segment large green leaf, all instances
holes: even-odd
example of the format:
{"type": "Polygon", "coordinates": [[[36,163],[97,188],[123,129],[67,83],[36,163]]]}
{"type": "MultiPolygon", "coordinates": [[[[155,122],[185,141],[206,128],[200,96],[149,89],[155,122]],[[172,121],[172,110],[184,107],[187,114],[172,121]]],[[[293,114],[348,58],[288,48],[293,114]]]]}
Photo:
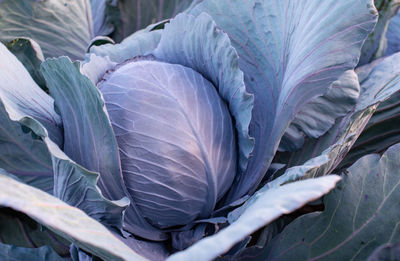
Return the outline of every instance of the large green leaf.
{"type": "Polygon", "coordinates": [[[43,90],[47,91],[44,79],[40,72],[40,64],[43,62],[44,58],[42,51],[40,47],[34,40],[27,38],[17,38],[10,42],[6,45],[8,49],[12,52],[25,67],[28,71],[33,79],[43,90]]]}
{"type": "Polygon", "coordinates": [[[54,109],[54,100],[49,96],[37,85],[23,65],[1,42],[0,45],[0,96],[7,111],[12,113],[13,117],[20,118],[24,115],[30,116],[39,121],[42,125],[46,127],[48,133],[52,140],[61,146],[62,142],[62,134],[61,119],[54,109]]]}
{"type": "Polygon", "coordinates": [[[317,0],[303,1],[283,0],[279,1],[259,0],[204,0],[189,12],[196,15],[205,12],[211,16],[222,30],[228,34],[239,56],[239,65],[244,74],[246,87],[250,93],[254,93],[254,107],[250,124],[250,134],[257,141],[245,173],[239,173],[227,199],[232,201],[248,193],[253,193],[264,177],[277,150],[281,139],[290,123],[299,111],[311,100],[326,93],[333,82],[337,80],[345,71],[353,69],[357,64],[363,42],[376,25],[377,13],[372,0],[321,1],[317,0]]]}
{"type": "Polygon", "coordinates": [[[50,155],[44,142],[38,138],[24,126],[21,123],[10,120],[9,116],[6,111],[3,103],[0,98],[0,167],[17,176],[25,182],[41,189],[49,193],[53,194],[53,169],[50,155]]]}
{"type": "Polygon", "coordinates": [[[170,256],[167,260],[171,261],[182,260],[189,260],[194,257],[198,260],[211,260],[226,252],[237,243],[244,239],[249,235],[284,214],[288,214],[309,202],[319,198],[334,188],[340,177],[336,176],[327,176],[325,177],[296,182],[281,186],[277,183],[272,186],[264,188],[253,195],[242,207],[231,214],[231,224],[226,228],[216,234],[203,239],[187,249],[170,256]]]}
{"type": "Polygon", "coordinates": [[[62,143],[62,132],[59,127],[61,120],[54,110],[53,100],[35,84],[28,72],[12,53],[9,52],[5,46],[0,43],[0,154],[0,167],[19,177],[21,179],[30,184],[38,187],[48,192],[52,193],[53,189],[53,184],[52,175],[53,175],[51,158],[45,144],[27,128],[23,125],[28,124],[29,120],[24,117],[29,116],[35,118],[47,127],[47,132],[51,139],[58,144],[62,143]]]}
{"type": "Polygon", "coordinates": [[[57,57],[63,55],[67,55],[72,59],[82,59],[85,53],[89,42],[94,37],[91,13],[89,0],[60,1],[58,0],[36,1],[32,0],[4,0],[0,2],[0,40],[8,42],[18,37],[28,37],[39,43],[46,57],[57,57]]]}
{"type": "Polygon", "coordinates": [[[381,157],[376,154],[367,155],[358,161],[347,170],[343,176],[343,180],[334,191],[324,199],[326,209],[321,213],[313,213],[302,216],[287,226],[284,230],[269,247],[269,249],[258,260],[364,260],[381,244],[398,242],[400,238],[399,224],[400,218],[400,206],[398,200],[400,196],[400,177],[399,173],[400,163],[400,145],[394,145],[381,157]]]}
{"type": "Polygon", "coordinates": [[[0,206],[8,207],[25,214],[50,229],[57,234],[88,252],[98,256],[106,260],[143,260],[143,258],[134,252],[119,240],[109,231],[99,223],[85,214],[84,212],[74,207],[72,207],[60,200],[46,193],[17,181],[5,175],[0,173],[0,206]]]}

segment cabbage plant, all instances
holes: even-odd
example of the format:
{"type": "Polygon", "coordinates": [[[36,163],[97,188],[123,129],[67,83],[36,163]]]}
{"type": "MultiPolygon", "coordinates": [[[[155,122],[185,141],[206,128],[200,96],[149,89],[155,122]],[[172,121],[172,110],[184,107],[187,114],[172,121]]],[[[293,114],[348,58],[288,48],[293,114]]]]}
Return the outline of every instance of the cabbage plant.
{"type": "Polygon", "coordinates": [[[397,40],[386,33],[390,18],[396,14],[399,4],[394,1],[348,0],[301,1],[231,0],[175,1],[175,5],[152,0],[143,9],[157,6],[157,21],[166,18],[164,12],[174,18],[143,27],[138,10],[136,20],[129,16],[129,8],[141,8],[140,1],[61,1],[1,0],[0,6],[0,49],[0,216],[5,228],[0,230],[2,258],[49,260],[227,260],[248,259],[267,260],[374,259],[395,248],[400,241],[397,224],[400,216],[396,201],[400,192],[398,171],[399,138],[397,126],[390,126],[390,121],[397,118],[400,69],[399,54],[394,49],[397,40]],[[117,41],[133,28],[140,29],[116,44],[112,37],[117,41]],[[122,8],[116,17],[111,14],[118,7],[122,8]],[[382,234],[376,235],[378,226],[382,234]]]}

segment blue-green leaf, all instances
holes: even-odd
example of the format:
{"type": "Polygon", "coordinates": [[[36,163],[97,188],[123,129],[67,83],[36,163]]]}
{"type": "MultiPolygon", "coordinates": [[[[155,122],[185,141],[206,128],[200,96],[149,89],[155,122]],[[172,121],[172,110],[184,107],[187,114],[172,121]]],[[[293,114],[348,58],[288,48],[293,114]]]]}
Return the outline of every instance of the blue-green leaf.
{"type": "Polygon", "coordinates": [[[50,229],[54,232],[83,249],[106,260],[143,260],[143,258],[134,252],[117,238],[101,224],[88,216],[82,211],[77,208],[72,207],[60,200],[46,193],[17,181],[0,173],[0,206],[8,207],[25,214],[50,229]]]}
{"type": "Polygon", "coordinates": [[[384,244],[376,249],[368,258],[367,261],[397,261],[400,256],[400,243],[398,242],[396,243],[388,244],[384,244]]]}
{"type": "Polygon", "coordinates": [[[0,2],[0,40],[8,42],[18,37],[28,37],[39,43],[46,57],[57,57],[63,55],[67,55],[72,59],[83,59],[87,46],[90,41],[94,36],[89,0],[60,1],[56,0],[37,1],[31,0],[4,0],[0,2]]]}
{"type": "Polygon", "coordinates": [[[59,145],[62,145],[62,136],[61,119],[54,109],[54,100],[43,91],[34,81],[28,72],[18,59],[2,44],[0,42],[0,96],[7,111],[11,113],[12,119],[21,118],[25,115],[32,117],[39,121],[42,125],[46,127],[51,139],[59,145]]]}
{"type": "Polygon", "coordinates": [[[287,226],[260,258],[260,260],[290,260],[294,259],[305,260],[364,260],[381,244],[398,242],[400,238],[399,228],[400,212],[398,200],[400,196],[400,177],[399,173],[400,163],[400,145],[394,145],[381,157],[376,154],[367,155],[358,161],[348,169],[343,176],[343,180],[333,192],[324,198],[325,210],[321,213],[316,212],[302,216],[287,226]]]}
{"type": "MultiPolygon", "coordinates": [[[[42,72],[44,76],[51,95],[54,97],[56,106],[60,112],[64,125],[64,152],[68,157],[59,153],[58,159],[69,161],[70,159],[89,170],[100,174],[97,184],[105,197],[111,200],[119,200],[127,195],[132,204],[126,209],[124,226],[127,230],[146,238],[155,239],[164,238],[163,234],[149,224],[141,215],[136,208],[135,201],[129,196],[122,178],[118,148],[113,130],[105,108],[103,99],[101,94],[89,79],[81,74],[71,61],[65,57],[57,59],[48,59],[42,65],[42,72]]],[[[77,170],[82,173],[82,168],[76,165],[72,166],[68,164],[62,167],[66,175],[71,168],[77,170]]],[[[59,167],[59,162],[53,162],[55,167],[59,167]]]]}
{"type": "Polygon", "coordinates": [[[42,51],[40,47],[34,40],[27,38],[17,38],[10,42],[6,45],[9,50],[13,53],[24,66],[30,74],[33,79],[44,91],[48,91],[45,85],[44,79],[40,72],[40,64],[43,62],[44,58],[42,51]]]}
{"type": "Polygon", "coordinates": [[[326,133],[335,123],[336,119],[349,113],[356,103],[360,93],[360,87],[357,75],[353,70],[348,70],[341,75],[337,81],[333,82],[330,88],[326,94],[315,98],[303,107],[298,113],[288,128],[279,145],[279,151],[293,151],[299,149],[303,146],[306,137],[317,138],[326,133]]]}
{"type": "Polygon", "coordinates": [[[250,124],[250,135],[256,139],[256,145],[246,172],[239,176],[233,186],[228,199],[233,201],[247,193],[253,193],[264,176],[278,147],[281,138],[298,111],[311,100],[326,93],[330,85],[344,72],[355,67],[358,62],[361,47],[365,39],[375,26],[377,13],[372,0],[351,0],[341,1],[333,0],[321,1],[317,0],[303,1],[284,0],[280,1],[258,0],[243,1],[239,0],[205,0],[191,10],[192,15],[206,12],[212,16],[218,26],[228,34],[239,55],[239,64],[244,73],[246,86],[250,93],[254,93],[255,99],[252,120],[250,124]]]}
{"type": "MultiPolygon", "coordinates": [[[[388,99],[400,90],[400,54],[396,54],[377,61],[369,65],[364,66],[357,69],[358,76],[361,83],[361,93],[356,105],[349,114],[338,120],[328,133],[318,139],[307,141],[301,150],[290,154],[279,154],[275,159],[276,162],[285,164],[289,167],[301,165],[313,158],[319,155],[326,157],[325,166],[324,168],[319,167],[317,172],[306,176],[311,177],[319,176],[329,174],[340,164],[346,166],[350,165],[360,157],[374,151],[378,151],[380,141],[382,141],[382,149],[389,147],[392,139],[372,139],[369,146],[356,148],[347,159],[343,159],[356,141],[367,124],[379,104],[388,99]]],[[[395,133],[392,137],[396,138],[395,133]]],[[[377,133],[373,132],[372,136],[377,133]]]]}
{"type": "Polygon", "coordinates": [[[0,232],[0,236],[2,243],[22,247],[31,248],[35,248],[47,245],[56,251],[59,255],[64,256],[69,255],[69,248],[70,242],[59,236],[50,230],[30,218],[24,214],[8,208],[0,207],[0,221],[1,227],[0,232]]]}
{"type": "Polygon", "coordinates": [[[340,177],[336,176],[327,176],[325,177],[296,182],[281,186],[266,187],[256,193],[240,208],[232,214],[230,225],[216,234],[203,239],[187,249],[170,256],[167,261],[186,260],[196,256],[196,260],[211,260],[219,256],[227,251],[233,246],[257,230],[271,222],[282,215],[290,213],[309,202],[319,198],[334,188],[340,177]]]}

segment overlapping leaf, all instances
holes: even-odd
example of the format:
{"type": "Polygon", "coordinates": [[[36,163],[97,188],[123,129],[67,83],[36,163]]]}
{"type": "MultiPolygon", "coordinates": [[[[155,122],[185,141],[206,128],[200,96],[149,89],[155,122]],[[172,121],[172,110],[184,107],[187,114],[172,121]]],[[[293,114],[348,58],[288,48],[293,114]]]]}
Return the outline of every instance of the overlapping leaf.
{"type": "Polygon", "coordinates": [[[240,214],[235,214],[229,226],[218,233],[201,240],[192,246],[185,250],[177,253],[169,257],[167,261],[183,260],[187,260],[191,257],[196,257],[196,260],[211,260],[226,252],[233,246],[255,231],[271,222],[283,214],[289,213],[309,202],[318,198],[330,191],[341,178],[337,176],[328,176],[320,178],[301,181],[281,186],[278,185],[258,192],[248,200],[244,206],[239,210],[240,214]]]}
{"type": "Polygon", "coordinates": [[[169,63],[175,64],[180,64],[191,68],[200,73],[214,85],[221,97],[228,105],[233,119],[236,123],[236,127],[238,138],[238,172],[243,173],[247,166],[249,156],[253,149],[254,145],[254,141],[249,135],[249,123],[251,120],[251,112],[253,108],[253,96],[248,93],[244,85],[243,72],[239,69],[238,58],[235,49],[232,47],[231,42],[227,35],[216,27],[216,25],[209,15],[203,14],[195,18],[189,15],[184,14],[180,14],[167,25],[162,34],[162,37],[157,49],[152,52],[156,58],[169,63]]]}
{"type": "Polygon", "coordinates": [[[0,243],[0,258],[3,260],[46,260],[63,261],[67,260],[58,255],[52,248],[48,246],[44,246],[37,248],[26,248],[3,244],[0,243]]]}
{"type": "Polygon", "coordinates": [[[18,59],[22,63],[29,73],[33,79],[43,90],[47,91],[44,79],[40,72],[40,65],[42,61],[43,63],[44,57],[42,51],[40,47],[34,40],[27,38],[17,38],[5,45],[18,59]]]}
{"type": "Polygon", "coordinates": [[[260,256],[260,260],[287,260],[291,259],[314,260],[330,259],[335,260],[364,260],[381,244],[398,242],[400,238],[398,223],[400,219],[400,212],[398,201],[400,194],[400,176],[398,171],[400,167],[399,155],[400,145],[394,145],[381,157],[375,154],[365,156],[347,170],[340,185],[324,199],[326,208],[324,212],[305,215],[299,218],[286,227],[284,231],[277,237],[275,242],[269,246],[269,250],[260,256]]]}
{"type": "Polygon", "coordinates": [[[0,237],[3,244],[7,244],[25,248],[37,248],[46,245],[50,247],[60,255],[65,256],[69,256],[69,248],[70,242],[61,237],[25,215],[9,208],[0,207],[0,237]]]}
{"type": "Polygon", "coordinates": [[[250,129],[250,133],[257,141],[253,155],[246,172],[239,176],[231,191],[229,199],[233,200],[249,192],[254,192],[267,170],[278,147],[280,140],[286,129],[297,113],[308,101],[327,92],[330,85],[344,72],[356,66],[362,44],[375,25],[377,13],[372,0],[354,1],[294,1],[288,0],[276,2],[256,0],[249,1],[227,0],[205,0],[191,10],[191,14],[198,14],[204,11],[211,15],[216,22],[229,36],[240,57],[239,64],[245,75],[245,83],[250,92],[255,93],[255,105],[250,129]]]}
{"type": "Polygon", "coordinates": [[[106,260],[143,260],[143,259],[115,237],[106,228],[96,221],[88,216],[82,211],[76,208],[72,207],[60,200],[46,193],[17,181],[0,173],[0,206],[8,207],[25,214],[42,224],[54,232],[83,249],[100,257],[106,260]]]}
{"type": "MultiPolygon", "coordinates": [[[[54,168],[60,168],[66,174],[73,169],[90,177],[90,173],[75,164],[71,165],[67,162],[72,160],[89,170],[100,173],[99,179],[97,183],[103,195],[108,199],[119,200],[129,195],[126,191],[121,172],[117,143],[107,114],[101,94],[89,79],[81,74],[71,61],[65,57],[57,59],[50,59],[42,64],[42,71],[51,95],[55,98],[55,103],[59,110],[64,124],[64,151],[67,156],[60,151],[55,155],[60,161],[65,161],[67,166],[53,159],[54,168]]],[[[147,238],[156,239],[164,238],[163,234],[149,224],[137,210],[133,199],[129,197],[131,204],[126,210],[124,226],[129,231],[147,238]]],[[[69,183],[60,182],[59,186],[65,186],[69,183]]],[[[57,153],[58,148],[53,148],[52,153],[57,153]]],[[[86,206],[90,208],[91,202],[85,202],[86,206]]],[[[81,188],[86,191],[86,184],[81,188]]],[[[60,176],[64,179],[70,177],[60,176]]],[[[81,180],[78,173],[77,179],[81,180]]],[[[76,196],[80,197],[79,192],[76,196]]],[[[84,200],[84,197],[79,200],[84,200]]]]}
{"type": "MultiPolygon", "coordinates": [[[[318,167],[319,171],[309,176],[315,176],[326,175],[335,169],[340,163],[350,165],[358,158],[371,152],[378,151],[381,143],[383,149],[387,148],[397,136],[395,126],[390,127],[395,131],[384,138],[388,139],[361,139],[360,144],[368,140],[368,146],[357,146],[353,152],[342,162],[344,158],[358,138],[378,106],[382,102],[391,103],[396,100],[397,93],[400,89],[400,64],[399,62],[400,54],[396,54],[377,61],[375,63],[361,67],[357,70],[361,84],[361,95],[356,105],[349,114],[336,122],[334,126],[328,133],[316,140],[309,140],[301,150],[290,154],[278,154],[274,161],[285,164],[290,167],[302,165],[307,161],[309,161],[308,165],[313,164],[310,159],[319,155],[329,158],[324,168],[318,167]]],[[[378,124],[377,129],[382,124],[390,122],[391,116],[396,115],[396,107],[390,107],[389,114],[383,113],[383,118],[377,117],[378,124]],[[386,121],[385,116],[388,116],[386,121]]],[[[372,137],[376,132],[372,132],[366,131],[367,137],[372,137]]]]}

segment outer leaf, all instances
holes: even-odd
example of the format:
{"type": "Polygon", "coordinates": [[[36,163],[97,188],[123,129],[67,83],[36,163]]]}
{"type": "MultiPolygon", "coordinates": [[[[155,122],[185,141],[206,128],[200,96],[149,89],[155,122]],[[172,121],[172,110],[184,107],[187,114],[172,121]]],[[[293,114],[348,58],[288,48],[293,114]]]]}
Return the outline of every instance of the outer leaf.
{"type": "Polygon", "coordinates": [[[21,63],[4,45],[0,43],[0,96],[7,110],[18,117],[22,118],[22,115],[27,115],[32,117],[39,121],[44,126],[45,126],[52,140],[60,146],[62,143],[62,135],[61,120],[54,110],[54,100],[44,92],[33,80],[28,72],[21,63]]]}
{"type": "Polygon", "coordinates": [[[0,237],[2,243],[22,247],[31,248],[35,248],[47,245],[53,249],[61,256],[69,256],[69,248],[70,242],[59,236],[27,216],[21,213],[8,208],[0,208],[0,237]]]}
{"type": "MultiPolygon", "coordinates": [[[[323,155],[329,158],[326,162],[325,168],[321,168],[310,176],[316,176],[325,175],[332,172],[342,161],[361,133],[379,104],[387,99],[400,90],[400,53],[377,61],[373,64],[361,67],[357,70],[361,83],[361,94],[356,106],[348,115],[336,122],[334,126],[328,133],[316,140],[309,140],[302,149],[289,155],[281,154],[274,158],[276,162],[287,164],[287,167],[302,165],[311,158],[315,157],[318,155],[323,155]]],[[[373,151],[379,147],[379,143],[375,144],[374,141],[380,142],[380,139],[376,140],[372,140],[369,145],[372,147],[362,148],[351,153],[349,160],[344,160],[348,165],[352,165],[351,155],[359,155],[355,160],[369,152],[373,151]]],[[[389,138],[382,141],[382,149],[385,149],[391,143],[389,138]]]]}
{"type": "Polygon", "coordinates": [[[304,205],[306,203],[316,199],[329,192],[341,178],[337,176],[329,176],[320,178],[307,180],[276,187],[263,191],[258,192],[248,200],[242,208],[244,208],[243,213],[231,224],[226,228],[214,235],[201,240],[186,250],[177,253],[169,257],[167,261],[183,260],[187,260],[195,256],[197,260],[211,260],[224,253],[237,243],[260,228],[271,222],[283,214],[289,213],[304,205]]]}
{"type": "Polygon", "coordinates": [[[54,174],[54,195],[70,205],[78,208],[82,210],[87,214],[109,228],[113,228],[122,229],[124,214],[126,208],[130,203],[128,198],[123,198],[117,201],[111,201],[104,198],[97,185],[99,174],[94,172],[90,172],[69,159],[57,147],[53,146],[49,140],[47,140],[48,147],[52,154],[54,174]]]}
{"type": "MultiPolygon", "coordinates": [[[[42,72],[44,76],[51,95],[55,98],[55,102],[59,110],[64,123],[64,136],[65,138],[64,149],[65,154],[77,163],[89,170],[100,173],[98,184],[101,191],[107,199],[117,200],[130,195],[126,192],[121,173],[119,155],[116,140],[106,110],[105,112],[104,102],[101,95],[94,85],[85,76],[81,75],[79,71],[68,58],[63,57],[58,59],[47,60],[42,65],[42,72]]],[[[127,210],[125,224],[128,231],[152,239],[158,239],[163,238],[163,235],[145,221],[141,215],[137,212],[135,202],[130,198],[131,206],[127,210]]],[[[67,157],[60,155],[59,158],[63,160],[69,160],[67,157]]],[[[68,171],[70,167],[65,166],[67,168],[62,171],[68,171]]]]}
{"type": "Polygon", "coordinates": [[[53,172],[51,158],[46,146],[44,142],[38,138],[32,137],[32,133],[24,131],[26,128],[20,123],[10,120],[2,102],[0,100],[0,167],[19,177],[23,181],[31,185],[39,188],[49,193],[53,194],[53,172]]]}
{"type": "Polygon", "coordinates": [[[148,29],[144,29],[137,32],[126,38],[119,44],[114,45],[110,44],[98,46],[94,46],[90,49],[90,53],[93,53],[99,56],[109,56],[111,61],[118,63],[121,63],[128,59],[133,58],[137,56],[144,55],[150,51],[154,50],[157,46],[160,40],[162,31],[158,30],[152,31],[148,31],[148,29]]]}
{"type": "Polygon", "coordinates": [[[162,242],[158,242],[141,240],[137,239],[132,236],[128,236],[130,237],[120,237],[118,238],[122,241],[134,251],[149,260],[154,261],[164,261],[167,257],[169,254],[169,252],[166,248],[164,243],[162,242]]]}
{"type": "MultiPolygon", "coordinates": [[[[96,186],[98,174],[90,172],[70,160],[48,137],[46,129],[17,106],[15,110],[6,110],[3,106],[1,100],[10,101],[4,97],[0,97],[0,119],[2,132],[0,134],[2,139],[0,156],[2,156],[0,166],[16,175],[25,182],[29,184],[40,188],[59,197],[71,205],[79,207],[95,218],[107,225],[120,228],[124,209],[126,202],[110,202],[103,197],[96,186]]],[[[28,100],[30,97],[23,97],[28,100]]]]}
{"type": "Polygon", "coordinates": [[[143,258],[135,253],[124,244],[116,238],[104,227],[101,224],[87,216],[83,211],[68,205],[62,201],[46,193],[17,181],[0,173],[0,206],[9,207],[26,214],[38,222],[44,225],[53,231],[81,248],[106,260],[143,260],[143,258]]]}
{"type": "Polygon", "coordinates": [[[135,32],[146,27],[148,25],[152,23],[158,22],[172,17],[184,10],[191,4],[192,0],[176,0],[172,1],[156,0],[124,0],[118,2],[118,5],[120,13],[120,28],[117,28],[117,39],[122,39],[135,32]]]}
{"type": "Polygon", "coordinates": [[[387,39],[387,48],[386,55],[390,55],[392,54],[400,51],[400,33],[399,35],[400,29],[400,13],[397,13],[390,21],[387,31],[386,37],[387,39]]]}
{"type": "Polygon", "coordinates": [[[94,37],[89,0],[62,1],[56,0],[39,1],[29,0],[4,0],[0,2],[0,40],[8,42],[18,37],[28,37],[36,41],[41,46],[46,57],[57,57],[63,55],[67,55],[72,59],[79,59],[83,58],[89,41],[94,37]]]}
{"type": "Polygon", "coordinates": [[[379,153],[384,151],[391,146],[400,142],[400,130],[398,126],[400,126],[400,92],[397,92],[384,102],[381,103],[356,141],[349,152],[341,163],[339,168],[346,168],[363,156],[372,153],[379,153]]]}
{"type": "Polygon", "coordinates": [[[308,214],[299,218],[286,227],[284,231],[276,238],[276,242],[270,246],[270,252],[261,257],[262,260],[286,260],[290,259],[313,260],[329,259],[336,260],[365,260],[380,244],[397,242],[400,238],[398,223],[400,219],[400,211],[398,207],[398,199],[400,195],[400,176],[398,170],[400,166],[400,145],[394,145],[381,157],[375,154],[365,156],[348,169],[339,187],[324,199],[326,208],[324,212],[308,214]]]}
{"type": "Polygon", "coordinates": [[[348,70],[341,75],[337,81],[333,82],[330,88],[326,94],[315,98],[302,108],[296,116],[287,130],[279,145],[279,151],[291,151],[302,148],[304,142],[304,136],[314,138],[318,138],[327,132],[335,123],[336,119],[349,113],[356,103],[360,93],[360,87],[357,75],[353,70],[348,70]]]}
{"type": "Polygon", "coordinates": [[[400,5],[400,0],[375,0],[375,5],[379,13],[379,17],[378,22],[374,30],[368,37],[363,47],[360,59],[359,66],[364,65],[371,62],[376,59],[381,58],[385,54],[388,45],[386,37],[389,23],[391,18],[396,14],[399,9],[400,5]]]}
{"type": "Polygon", "coordinates": [[[236,128],[238,136],[238,146],[239,158],[238,171],[241,173],[246,169],[249,155],[253,149],[254,141],[248,134],[249,123],[251,119],[251,111],[253,107],[253,97],[247,93],[243,80],[243,73],[239,68],[237,55],[235,50],[232,46],[228,36],[218,28],[210,16],[206,14],[202,14],[196,18],[185,14],[180,14],[168,24],[165,26],[159,46],[153,53],[157,59],[170,63],[183,65],[191,68],[200,73],[216,87],[223,100],[229,105],[229,109],[232,116],[236,123],[236,128]]]}
{"type": "Polygon", "coordinates": [[[27,38],[19,38],[12,41],[6,45],[8,49],[12,52],[25,67],[35,82],[45,91],[47,90],[44,79],[40,72],[40,64],[43,62],[44,58],[42,51],[40,47],[34,40],[27,38]]]}
{"type": "Polygon", "coordinates": [[[395,243],[391,244],[385,244],[379,247],[368,257],[367,261],[397,261],[400,256],[400,243],[395,243]]]}
{"type": "Polygon", "coordinates": [[[211,15],[221,29],[227,32],[240,58],[239,64],[245,75],[245,83],[250,92],[255,94],[255,104],[249,133],[257,142],[246,172],[239,176],[231,191],[228,199],[232,201],[249,192],[254,192],[267,170],[277,149],[282,136],[298,111],[313,98],[325,94],[332,83],[344,72],[356,66],[362,44],[375,25],[377,13],[372,0],[358,0],[342,1],[330,0],[321,2],[317,0],[303,1],[285,0],[281,1],[255,0],[244,1],[238,0],[204,0],[190,12],[197,14],[204,11],[211,15]]]}
{"type": "Polygon", "coordinates": [[[92,17],[93,21],[93,26],[94,36],[103,36],[108,35],[112,33],[114,29],[111,19],[108,14],[107,10],[111,1],[112,0],[90,0],[90,4],[92,17]]]}
{"type": "Polygon", "coordinates": [[[127,60],[135,57],[144,55],[156,48],[161,38],[161,30],[149,31],[150,25],[148,28],[141,30],[126,38],[119,44],[109,44],[98,46],[94,46],[90,48],[90,54],[88,54],[85,61],[81,66],[82,73],[88,77],[95,85],[100,81],[107,71],[114,68],[117,63],[121,63],[127,60]]]}
{"type": "Polygon", "coordinates": [[[28,120],[21,120],[26,116],[31,116],[35,118],[48,128],[48,132],[52,140],[58,143],[62,142],[62,132],[59,127],[61,120],[54,110],[53,100],[37,86],[21,63],[8,51],[4,45],[0,44],[0,112],[0,167],[19,177],[27,183],[42,189],[50,193],[53,191],[53,175],[51,159],[45,144],[26,128],[23,124],[28,124],[28,120]]]}
{"type": "Polygon", "coordinates": [[[62,261],[66,261],[68,260],[59,256],[52,248],[48,246],[44,246],[39,248],[30,248],[18,247],[9,245],[1,244],[0,242],[0,258],[5,261],[30,260],[43,261],[47,260],[62,261]]]}

